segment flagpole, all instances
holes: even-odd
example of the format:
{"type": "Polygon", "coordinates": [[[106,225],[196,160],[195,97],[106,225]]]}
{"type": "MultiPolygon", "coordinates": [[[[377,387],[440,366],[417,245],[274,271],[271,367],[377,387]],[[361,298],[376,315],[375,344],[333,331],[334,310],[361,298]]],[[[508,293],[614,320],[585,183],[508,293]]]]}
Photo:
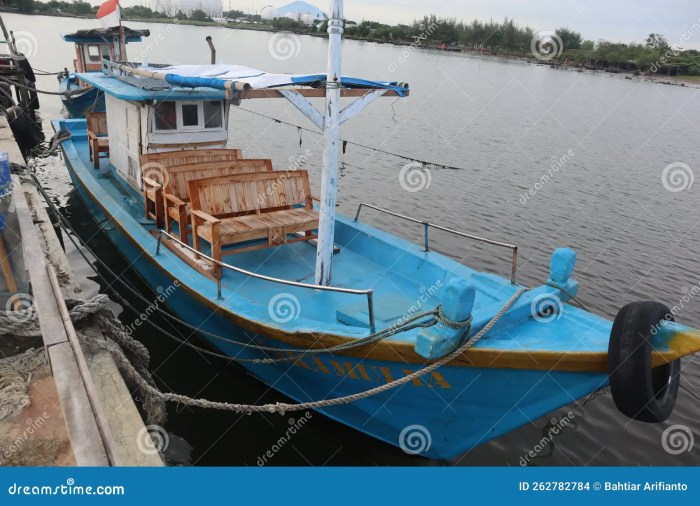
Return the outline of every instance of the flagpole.
{"type": "Polygon", "coordinates": [[[119,6],[119,2],[117,2],[118,7],[119,11],[119,38],[120,56],[120,60],[126,64],[127,58],[125,44],[124,36],[124,32],[122,23],[121,12],[121,7],[119,6]]]}

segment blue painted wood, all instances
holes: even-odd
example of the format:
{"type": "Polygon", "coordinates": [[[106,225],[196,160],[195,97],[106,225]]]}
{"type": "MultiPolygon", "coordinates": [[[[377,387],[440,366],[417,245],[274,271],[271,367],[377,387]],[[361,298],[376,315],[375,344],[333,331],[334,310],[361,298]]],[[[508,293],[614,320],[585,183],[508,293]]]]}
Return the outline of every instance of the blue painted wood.
{"type": "MultiPolygon", "coordinates": [[[[343,324],[337,317],[338,310],[362,320],[351,308],[360,303],[355,297],[275,285],[228,272],[224,275],[221,300],[216,299],[216,283],[192,269],[164,247],[156,257],[156,240],[149,232],[155,225],[142,217],[142,201],[115,181],[114,173],[93,170],[87,158],[85,122],[78,120],[54,121],[54,129],[69,128],[74,136],[62,146],[76,191],[96,221],[106,221],[105,233],[146,284],[163,293],[178,279],[180,285],[165,301],[172,311],[191,324],[227,338],[285,349],[291,347],[273,337],[273,330],[300,334],[321,332],[352,338],[368,335],[367,326],[343,324]],[[291,302],[292,313],[275,313],[273,300],[281,295],[291,302]],[[245,322],[263,323],[271,332],[249,332],[245,322]]],[[[401,445],[400,434],[408,425],[422,425],[430,434],[432,444],[420,454],[435,458],[452,458],[606,385],[608,375],[595,372],[567,372],[446,366],[423,378],[394,390],[350,404],[321,410],[325,415],[394,445],[401,445]]],[[[452,316],[463,317],[472,308],[476,333],[518,288],[501,277],[481,273],[364,224],[338,218],[336,240],[342,251],[335,257],[334,274],[339,285],[356,288],[375,287],[379,320],[389,326],[403,306],[403,318],[413,310],[433,309],[440,302],[452,316]],[[405,300],[413,301],[413,306],[405,307],[405,300]]],[[[241,364],[263,381],[295,400],[302,401],[349,395],[397,379],[421,367],[420,363],[406,364],[399,356],[395,361],[330,355],[307,356],[293,364],[241,364]]],[[[532,318],[531,305],[538,295],[564,294],[547,285],[526,293],[476,348],[569,352],[607,349],[610,322],[566,305],[559,318],[545,324],[532,318]]],[[[303,242],[273,249],[239,254],[230,259],[239,267],[277,277],[307,281],[313,279],[313,247],[303,242]]],[[[417,344],[421,336],[434,343],[452,343],[459,331],[436,327],[403,333],[391,339],[417,344]]],[[[261,352],[203,335],[214,346],[233,358],[264,358],[261,352]]]]}
{"type": "MultiPolygon", "coordinates": [[[[104,92],[96,88],[88,88],[82,93],[68,96],[62,95],[61,99],[71,118],[84,118],[87,112],[105,112],[105,103],[104,92]]],[[[82,88],[76,79],[76,75],[71,73],[68,77],[63,75],[59,76],[59,88],[60,92],[79,90],[82,88]]]]}

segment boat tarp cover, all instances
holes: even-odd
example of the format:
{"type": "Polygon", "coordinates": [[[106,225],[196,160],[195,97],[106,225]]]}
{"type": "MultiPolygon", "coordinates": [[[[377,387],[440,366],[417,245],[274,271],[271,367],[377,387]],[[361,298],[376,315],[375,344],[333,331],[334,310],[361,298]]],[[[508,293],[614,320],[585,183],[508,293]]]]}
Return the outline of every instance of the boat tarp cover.
{"type": "MultiPolygon", "coordinates": [[[[270,73],[244,66],[218,64],[220,65],[175,65],[148,69],[185,78],[173,80],[175,84],[194,87],[198,86],[215,87],[216,80],[242,82],[247,83],[254,89],[259,89],[289,86],[308,86],[317,87],[322,86],[326,79],[326,74],[280,74],[270,73]]],[[[395,91],[402,97],[408,89],[408,85],[404,83],[371,81],[343,76],[341,80],[343,86],[349,88],[391,89],[395,91]]]]}

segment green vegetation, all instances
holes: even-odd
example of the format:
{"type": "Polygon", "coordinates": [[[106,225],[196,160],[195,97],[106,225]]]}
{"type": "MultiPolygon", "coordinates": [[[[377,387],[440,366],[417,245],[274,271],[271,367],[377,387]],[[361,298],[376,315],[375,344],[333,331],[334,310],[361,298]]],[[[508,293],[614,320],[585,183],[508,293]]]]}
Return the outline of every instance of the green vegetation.
{"type": "MultiPolygon", "coordinates": [[[[424,47],[443,47],[457,50],[486,52],[495,55],[535,58],[532,52],[533,39],[539,35],[530,27],[517,25],[513,19],[507,18],[500,22],[492,20],[486,22],[477,20],[467,23],[451,18],[439,18],[432,14],[409,24],[390,25],[371,21],[358,23],[346,22],[345,37],[398,44],[412,44],[424,47]]],[[[670,74],[688,76],[700,76],[700,54],[695,50],[684,50],[677,45],[670,44],[662,34],[652,33],[644,41],[628,43],[584,40],[581,34],[567,27],[560,27],[548,38],[536,43],[544,50],[550,63],[571,65],[613,71],[631,71],[653,74],[670,74]]],[[[310,26],[288,18],[262,20],[261,15],[249,15],[238,9],[222,13],[230,21],[224,25],[233,28],[249,28],[278,31],[289,31],[325,36],[327,27],[326,21],[310,26]]],[[[7,0],[7,6],[28,13],[35,12],[50,15],[92,16],[99,8],[81,0],[69,1],[7,0]]],[[[124,19],[165,21],[172,18],[181,23],[214,23],[203,10],[195,10],[188,16],[182,12],[171,18],[148,7],[135,6],[122,8],[124,19]]],[[[684,36],[700,31],[700,25],[693,25],[684,36]]]]}

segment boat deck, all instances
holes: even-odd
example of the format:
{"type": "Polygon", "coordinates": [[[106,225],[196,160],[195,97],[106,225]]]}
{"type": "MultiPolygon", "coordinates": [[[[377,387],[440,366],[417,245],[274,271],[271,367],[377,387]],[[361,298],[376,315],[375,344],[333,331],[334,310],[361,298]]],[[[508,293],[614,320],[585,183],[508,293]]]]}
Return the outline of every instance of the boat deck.
{"type": "MultiPolygon", "coordinates": [[[[463,278],[474,284],[476,292],[473,314],[475,326],[484,325],[518,288],[499,276],[478,272],[433,252],[426,253],[418,246],[339,216],[336,234],[338,250],[334,257],[333,284],[338,287],[356,289],[372,289],[374,293],[374,309],[377,329],[387,328],[418,313],[431,310],[442,303],[443,289],[452,278],[463,278]],[[396,258],[386,257],[380,245],[369,248],[363,243],[371,237],[375,242],[392,241],[392,249],[398,252],[396,258]],[[404,242],[397,248],[396,241],[404,242]],[[371,234],[361,232],[371,230],[371,234]]],[[[360,337],[369,334],[368,302],[364,295],[320,291],[274,283],[224,269],[222,280],[222,304],[232,310],[269,324],[302,331],[311,329],[353,337],[360,337]]],[[[493,329],[476,347],[526,351],[563,351],[598,352],[607,350],[610,322],[566,304],[558,319],[545,324],[530,318],[530,300],[524,295],[519,311],[513,307],[513,320],[493,329]]],[[[276,247],[224,256],[224,261],[239,268],[270,277],[313,284],[316,249],[314,243],[298,242],[276,247]]],[[[108,160],[101,160],[101,172],[93,170],[89,159],[86,139],[77,132],[71,140],[85,168],[91,171],[102,190],[121,205],[121,211],[148,232],[156,231],[155,222],[144,217],[142,200],[139,194],[111,173],[108,160]]],[[[178,258],[170,271],[216,302],[216,282],[206,278],[178,258]]],[[[394,335],[391,340],[414,342],[421,328],[394,335]]]]}

